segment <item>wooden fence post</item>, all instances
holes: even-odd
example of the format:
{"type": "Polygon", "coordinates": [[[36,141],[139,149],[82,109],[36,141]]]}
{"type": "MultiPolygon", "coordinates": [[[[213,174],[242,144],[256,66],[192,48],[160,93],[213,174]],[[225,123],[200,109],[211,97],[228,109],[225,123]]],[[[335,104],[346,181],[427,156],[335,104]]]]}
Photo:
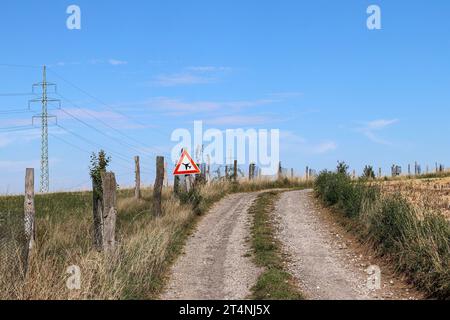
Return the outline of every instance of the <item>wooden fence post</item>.
{"type": "Polygon", "coordinates": [[[249,181],[250,181],[254,180],[255,176],[255,164],[251,163],[249,166],[249,181]]]}
{"type": "Polygon", "coordinates": [[[309,168],[307,165],[306,170],[306,176],[305,176],[307,181],[309,181],[309,168]]]}
{"type": "Polygon", "coordinates": [[[295,169],[291,168],[291,179],[294,179],[294,170],[295,169]]]}
{"type": "Polygon", "coordinates": [[[162,216],[162,190],[164,179],[164,157],[158,156],[156,162],[156,178],[154,186],[154,192],[153,196],[154,200],[154,212],[155,216],[162,216]]]}
{"type": "Polygon", "coordinates": [[[93,225],[94,247],[100,252],[103,248],[103,198],[102,200],[103,195],[101,191],[101,186],[98,185],[94,178],[93,181],[93,225]]]}
{"type": "Polygon", "coordinates": [[[25,190],[24,213],[24,223],[26,242],[25,253],[26,251],[24,269],[26,275],[28,268],[30,254],[34,247],[35,243],[35,203],[34,198],[35,194],[34,189],[34,169],[28,168],[26,169],[25,186],[25,190]]]}
{"type": "Polygon", "coordinates": [[[180,178],[177,174],[174,178],[174,193],[175,195],[179,195],[180,191],[180,178]]]}
{"type": "Polygon", "coordinates": [[[234,160],[233,175],[233,179],[235,183],[237,181],[238,173],[238,161],[236,160],[234,160]]]}
{"type": "Polygon", "coordinates": [[[140,186],[141,182],[140,173],[140,160],[139,156],[136,156],[135,159],[135,197],[136,199],[140,199],[141,197],[141,191],[140,186]]]}
{"type": "Polygon", "coordinates": [[[115,235],[116,228],[117,206],[117,195],[116,197],[117,186],[116,179],[114,173],[110,172],[106,172],[101,175],[102,180],[103,202],[103,210],[102,214],[103,218],[103,249],[107,254],[114,252],[116,244],[115,235]]]}

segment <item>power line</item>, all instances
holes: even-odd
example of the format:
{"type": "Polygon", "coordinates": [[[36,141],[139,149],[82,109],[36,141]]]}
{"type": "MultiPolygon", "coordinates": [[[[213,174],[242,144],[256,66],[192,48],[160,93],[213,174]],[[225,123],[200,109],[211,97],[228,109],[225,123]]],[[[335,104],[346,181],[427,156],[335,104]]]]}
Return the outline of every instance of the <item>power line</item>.
{"type": "MultiPolygon", "coordinates": [[[[92,141],[74,132],[73,131],[63,127],[60,124],[55,125],[68,133],[73,135],[79,139],[95,147],[96,148],[105,149],[107,148],[105,148],[99,144],[92,141]]],[[[121,159],[127,163],[131,163],[131,160],[125,155],[115,151],[109,150],[110,153],[121,159]]]]}
{"type": "Polygon", "coordinates": [[[94,126],[81,119],[64,109],[59,110],[66,114],[75,120],[79,122],[93,130],[102,135],[108,138],[113,140],[113,141],[133,150],[139,153],[142,151],[136,148],[132,145],[116,138],[109,135],[103,131],[100,130],[94,126]]]}
{"type": "MultiPolygon", "coordinates": [[[[147,128],[147,124],[145,124],[137,120],[118,110],[112,107],[98,98],[94,96],[85,90],[81,88],[72,82],[66,79],[54,71],[55,70],[50,69],[49,71],[53,73],[56,76],[71,86],[84,94],[94,100],[108,109],[119,114],[133,122],[147,128]]],[[[154,131],[164,137],[167,138],[167,134],[155,129],[151,129],[154,131]]]]}
{"type": "MultiPolygon", "coordinates": [[[[113,130],[119,134],[141,145],[145,148],[147,148],[154,149],[156,152],[156,149],[147,146],[133,137],[126,134],[116,128],[115,128],[109,124],[107,122],[96,116],[87,110],[82,108],[78,106],[74,103],[60,94],[56,94],[61,97],[64,101],[65,100],[70,103],[77,109],[103,124],[105,126],[113,130]]],[[[140,152],[142,151],[136,149],[134,149],[140,152]]]]}
{"type": "Polygon", "coordinates": [[[29,127],[23,126],[25,127],[18,127],[4,128],[0,128],[0,133],[5,133],[16,132],[32,130],[33,129],[37,129],[34,127],[29,127]]]}
{"type": "MultiPolygon", "coordinates": [[[[90,155],[92,154],[92,152],[82,148],[66,140],[61,137],[54,134],[49,133],[52,137],[82,152],[86,153],[90,155]]],[[[86,142],[97,147],[101,148],[100,145],[94,143],[94,142],[90,141],[87,139],[78,135],[75,136],[79,138],[86,142]]],[[[118,164],[116,164],[124,168],[129,170],[133,170],[133,168],[131,167],[126,166],[118,164]]],[[[61,126],[58,126],[62,129],[67,132],[71,134],[75,134],[67,129],[66,129],[61,126]]],[[[119,158],[120,160],[126,162],[129,166],[130,164],[128,159],[127,157],[125,161],[124,159],[126,158],[119,158]]],[[[151,172],[143,170],[140,171],[143,173],[152,174],[151,172]]],[[[110,154],[117,153],[115,152],[108,151],[112,153],[110,154]]]]}
{"type": "Polygon", "coordinates": [[[0,67],[7,67],[24,68],[42,68],[42,66],[29,65],[17,64],[0,64],[0,67]]]}
{"type": "Polygon", "coordinates": [[[8,97],[25,96],[34,96],[37,94],[33,93],[0,93],[0,97],[8,97]]]}
{"type": "Polygon", "coordinates": [[[10,109],[12,110],[0,111],[0,115],[4,115],[19,114],[30,113],[31,111],[27,109],[10,109]]]}
{"type": "Polygon", "coordinates": [[[56,139],[61,141],[66,144],[72,146],[74,148],[75,148],[80,151],[84,152],[88,154],[90,154],[92,153],[88,151],[62,138],[54,134],[50,133],[49,134],[49,135],[56,139]]]}

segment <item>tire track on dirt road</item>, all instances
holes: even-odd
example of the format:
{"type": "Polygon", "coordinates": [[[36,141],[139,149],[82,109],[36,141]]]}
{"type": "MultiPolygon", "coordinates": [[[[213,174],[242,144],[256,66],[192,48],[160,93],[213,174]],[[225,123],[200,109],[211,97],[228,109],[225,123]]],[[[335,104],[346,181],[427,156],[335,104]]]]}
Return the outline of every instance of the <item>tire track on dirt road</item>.
{"type": "Polygon", "coordinates": [[[284,192],[276,205],[274,217],[277,223],[278,237],[289,257],[288,270],[297,280],[301,289],[308,299],[321,300],[358,300],[381,299],[415,299],[419,297],[418,293],[404,282],[396,277],[387,269],[382,267],[382,287],[378,290],[370,290],[367,285],[368,275],[365,271],[369,265],[377,264],[373,256],[368,256],[356,243],[357,241],[341,228],[331,221],[330,217],[326,218],[326,214],[316,202],[312,190],[284,192]]]}
{"type": "Polygon", "coordinates": [[[254,265],[249,254],[249,245],[247,240],[250,234],[251,218],[246,212],[255,200],[259,193],[230,194],[214,206],[200,221],[195,232],[188,240],[184,249],[184,253],[174,264],[168,286],[160,298],[166,300],[182,300],[186,299],[199,300],[217,299],[221,300],[244,299],[250,295],[250,289],[255,283],[261,271],[254,265]]]}

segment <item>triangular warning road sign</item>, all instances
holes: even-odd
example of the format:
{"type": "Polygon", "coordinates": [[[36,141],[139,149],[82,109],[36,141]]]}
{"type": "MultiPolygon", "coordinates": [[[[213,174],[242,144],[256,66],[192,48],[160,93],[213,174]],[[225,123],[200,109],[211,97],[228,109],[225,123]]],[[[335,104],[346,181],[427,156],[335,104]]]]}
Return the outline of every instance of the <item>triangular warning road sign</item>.
{"type": "Polygon", "coordinates": [[[174,171],[174,175],[183,175],[196,174],[200,174],[201,172],[197,165],[186,150],[184,150],[178,163],[174,171]]]}

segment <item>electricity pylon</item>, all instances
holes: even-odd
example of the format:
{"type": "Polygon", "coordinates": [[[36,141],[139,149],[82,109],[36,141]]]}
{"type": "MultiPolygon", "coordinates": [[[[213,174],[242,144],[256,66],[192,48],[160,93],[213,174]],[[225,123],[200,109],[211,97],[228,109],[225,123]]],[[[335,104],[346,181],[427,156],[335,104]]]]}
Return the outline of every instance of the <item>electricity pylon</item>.
{"type": "Polygon", "coordinates": [[[29,100],[29,107],[31,110],[31,103],[37,102],[41,102],[42,108],[41,113],[38,115],[33,117],[33,126],[34,124],[34,120],[37,118],[41,119],[41,159],[40,192],[43,193],[49,193],[49,163],[48,150],[49,152],[48,143],[48,118],[57,118],[54,116],[49,116],[48,111],[48,102],[55,102],[59,103],[59,108],[61,107],[60,100],[48,98],[48,88],[53,86],[56,93],[56,84],[48,83],[46,79],[46,66],[43,66],[43,75],[42,82],[33,85],[33,93],[35,93],[35,88],[38,87],[41,89],[41,97],[33,100],[29,100]]]}

